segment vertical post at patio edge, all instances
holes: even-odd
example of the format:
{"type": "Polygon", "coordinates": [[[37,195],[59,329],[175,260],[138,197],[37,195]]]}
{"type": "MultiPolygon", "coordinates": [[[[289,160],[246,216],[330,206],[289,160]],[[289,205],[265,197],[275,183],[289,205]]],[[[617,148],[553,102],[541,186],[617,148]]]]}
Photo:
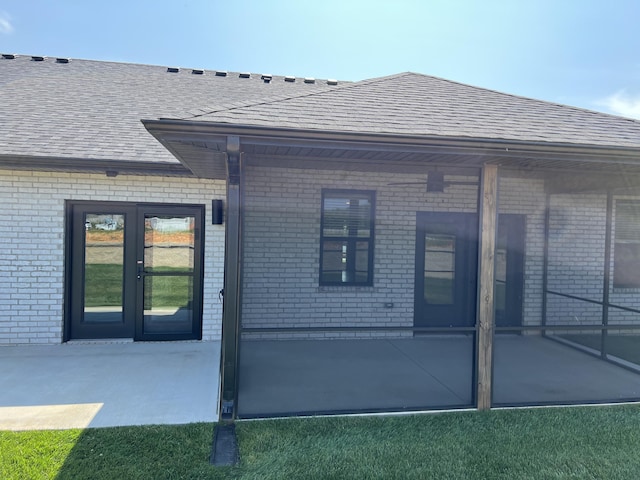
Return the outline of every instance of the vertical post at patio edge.
{"type": "MultiPolygon", "coordinates": [[[[545,196],[544,236],[543,257],[542,296],[541,326],[546,326],[547,322],[548,288],[549,253],[550,218],[551,216],[551,194],[547,192],[545,196]]],[[[546,330],[542,330],[542,335],[546,336],[546,330]]]]}
{"type": "Polygon", "coordinates": [[[479,209],[480,217],[478,277],[478,295],[477,322],[478,326],[477,375],[477,405],[479,410],[486,410],[491,407],[492,385],[492,363],[494,324],[494,308],[495,258],[498,200],[498,165],[485,165],[482,170],[480,186],[480,202],[479,209]]]}
{"type": "Polygon", "coordinates": [[[606,224],[605,241],[604,264],[603,287],[602,322],[600,352],[601,358],[607,359],[607,340],[609,317],[610,286],[611,278],[611,265],[613,214],[613,195],[610,189],[607,190],[606,207],[606,224]]]}
{"type": "Polygon", "coordinates": [[[227,140],[227,206],[226,219],[224,285],[222,329],[221,368],[221,380],[220,413],[221,420],[232,421],[236,418],[238,373],[238,355],[240,312],[240,290],[242,203],[242,163],[239,136],[230,136],[227,140]]]}

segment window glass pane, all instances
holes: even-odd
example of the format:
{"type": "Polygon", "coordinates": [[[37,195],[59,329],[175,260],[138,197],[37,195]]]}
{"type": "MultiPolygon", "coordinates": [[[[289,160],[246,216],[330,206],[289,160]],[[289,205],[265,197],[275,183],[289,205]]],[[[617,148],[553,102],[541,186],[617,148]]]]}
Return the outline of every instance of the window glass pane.
{"type": "Polygon", "coordinates": [[[616,203],[615,225],[614,266],[614,277],[613,282],[614,288],[640,288],[640,202],[618,200],[616,203]]]}
{"type": "Polygon", "coordinates": [[[618,200],[616,203],[616,219],[615,232],[616,242],[629,243],[636,243],[640,242],[640,202],[636,201],[630,201],[618,200]]]}
{"type": "Polygon", "coordinates": [[[122,322],[123,302],[124,231],[124,222],[125,216],[120,214],[85,214],[85,250],[84,309],[83,322],[88,323],[117,323],[122,322]]]}
{"type": "Polygon", "coordinates": [[[635,244],[629,243],[616,243],[614,253],[614,288],[640,288],[640,243],[635,244]]]}
{"type": "Polygon", "coordinates": [[[347,281],[346,274],[346,262],[347,242],[335,241],[324,241],[323,244],[322,281],[328,283],[338,283],[347,281]]]}
{"type": "Polygon", "coordinates": [[[365,283],[368,281],[369,263],[369,242],[357,242],[356,261],[356,276],[355,281],[358,283],[365,283]]]}
{"type": "Polygon", "coordinates": [[[452,235],[428,234],[425,237],[424,293],[424,300],[430,304],[452,304],[454,300],[455,258],[455,243],[456,237],[452,235]]]}
{"type": "Polygon", "coordinates": [[[337,198],[326,195],[324,199],[323,212],[324,229],[323,236],[344,237],[359,237],[368,238],[371,233],[371,204],[369,198],[352,198],[344,196],[337,198]]]}
{"type": "Polygon", "coordinates": [[[193,271],[194,263],[195,234],[194,230],[195,220],[193,216],[174,217],[146,216],[145,221],[145,239],[144,256],[145,272],[193,271]]]}
{"type": "Polygon", "coordinates": [[[322,207],[322,236],[321,240],[322,260],[320,275],[320,282],[324,284],[369,284],[372,278],[370,267],[372,260],[373,214],[373,192],[324,192],[322,207]]]}

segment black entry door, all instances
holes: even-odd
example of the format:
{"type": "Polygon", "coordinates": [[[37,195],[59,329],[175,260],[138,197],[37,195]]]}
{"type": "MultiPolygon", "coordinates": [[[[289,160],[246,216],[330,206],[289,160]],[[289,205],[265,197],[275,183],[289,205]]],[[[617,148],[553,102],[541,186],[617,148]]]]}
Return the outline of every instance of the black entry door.
{"type": "Polygon", "coordinates": [[[76,202],[68,205],[69,244],[68,249],[68,279],[67,338],[77,339],[106,338],[132,338],[138,340],[172,340],[201,338],[202,288],[202,227],[204,210],[201,206],[181,206],[110,203],[84,203],[76,202]]]}
{"type": "MultiPolygon", "coordinates": [[[[417,213],[415,321],[415,327],[472,327],[475,323],[477,272],[477,237],[478,227],[476,215],[463,213],[417,213]]],[[[522,321],[525,221],[525,216],[517,214],[501,214],[498,219],[498,230],[496,246],[495,279],[495,321],[497,326],[503,327],[520,326],[522,321]]]]}
{"type": "Polygon", "coordinates": [[[414,326],[419,327],[472,327],[475,323],[475,315],[477,248],[477,215],[468,213],[437,213],[417,212],[417,221],[415,292],[415,309],[414,326]]]}
{"type": "Polygon", "coordinates": [[[521,326],[522,320],[524,269],[525,231],[525,215],[517,214],[501,214],[499,217],[496,247],[495,276],[495,320],[496,326],[503,327],[521,326]]]}

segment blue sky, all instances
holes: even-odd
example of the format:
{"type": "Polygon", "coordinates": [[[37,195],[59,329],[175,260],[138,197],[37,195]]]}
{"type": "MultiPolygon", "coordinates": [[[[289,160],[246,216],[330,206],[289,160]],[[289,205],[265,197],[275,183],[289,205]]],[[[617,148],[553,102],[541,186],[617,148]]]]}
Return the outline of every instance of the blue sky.
{"type": "Polygon", "coordinates": [[[633,117],[640,119],[640,0],[305,0],[114,0],[104,1],[74,0],[0,0],[0,52],[117,61],[185,67],[357,80],[407,71],[424,73],[486,88],[633,117]]]}

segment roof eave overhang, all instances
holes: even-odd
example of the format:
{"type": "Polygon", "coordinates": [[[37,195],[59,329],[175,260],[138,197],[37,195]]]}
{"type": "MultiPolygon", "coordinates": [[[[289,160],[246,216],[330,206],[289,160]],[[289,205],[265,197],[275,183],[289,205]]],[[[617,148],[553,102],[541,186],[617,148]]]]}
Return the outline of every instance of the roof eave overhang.
{"type": "Polygon", "coordinates": [[[174,148],[176,143],[204,142],[223,154],[228,136],[239,136],[242,148],[250,145],[267,146],[293,146],[340,150],[364,150],[477,156],[480,162],[506,165],[512,164],[514,158],[575,161],[583,163],[612,163],[640,166],[640,148],[631,148],[623,146],[542,142],[485,138],[421,135],[402,135],[371,132],[362,133],[322,130],[314,130],[214,123],[210,122],[162,119],[158,120],[143,120],[144,127],[183,163],[179,152],[174,148]]]}

